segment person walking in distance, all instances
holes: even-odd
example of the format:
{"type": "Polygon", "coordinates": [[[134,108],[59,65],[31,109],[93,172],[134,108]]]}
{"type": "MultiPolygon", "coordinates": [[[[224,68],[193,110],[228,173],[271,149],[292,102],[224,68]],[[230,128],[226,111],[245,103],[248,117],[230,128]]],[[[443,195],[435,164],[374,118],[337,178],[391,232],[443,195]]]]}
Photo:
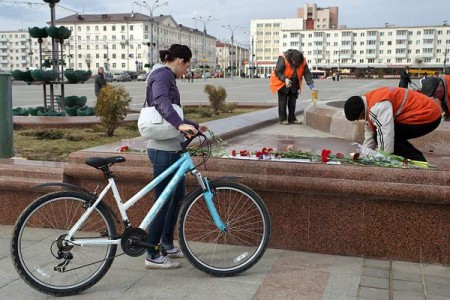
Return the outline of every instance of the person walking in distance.
{"type": "Polygon", "coordinates": [[[344,109],[346,117],[349,121],[362,120],[366,121],[364,146],[371,149],[375,149],[401,156],[410,159],[420,161],[427,161],[423,153],[414,147],[408,140],[423,136],[431,132],[437,128],[441,121],[441,107],[434,99],[415,91],[397,87],[381,87],[367,93],[364,98],[360,96],[352,96],[345,102],[344,109]]]}
{"type": "Polygon", "coordinates": [[[406,88],[408,88],[408,85],[412,82],[410,76],[409,72],[409,68],[407,65],[402,72],[399,84],[399,87],[406,88]]]}
{"type": "Polygon", "coordinates": [[[95,96],[97,97],[102,87],[106,86],[107,84],[104,74],[104,69],[103,67],[99,67],[98,69],[98,73],[95,77],[94,90],[95,88],[95,96]]]}
{"type": "Polygon", "coordinates": [[[291,49],[279,56],[276,66],[270,77],[270,88],[273,93],[278,92],[278,106],[279,122],[284,125],[293,124],[300,124],[295,115],[296,103],[298,96],[302,89],[302,81],[304,77],[310,89],[314,90],[314,82],[304,56],[300,51],[291,49]]]}

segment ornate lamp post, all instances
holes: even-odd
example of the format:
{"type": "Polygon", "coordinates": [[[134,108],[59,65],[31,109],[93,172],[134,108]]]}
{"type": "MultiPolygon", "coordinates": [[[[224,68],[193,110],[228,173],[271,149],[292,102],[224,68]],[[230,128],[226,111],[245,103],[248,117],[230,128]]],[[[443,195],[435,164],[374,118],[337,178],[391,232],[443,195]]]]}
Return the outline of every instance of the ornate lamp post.
{"type": "Polygon", "coordinates": [[[207,34],[206,25],[210,22],[216,20],[218,20],[218,18],[214,18],[211,16],[209,16],[205,19],[200,16],[198,17],[193,17],[194,20],[199,21],[203,23],[203,37],[204,35],[203,50],[202,58],[203,64],[202,76],[205,82],[206,79],[205,74],[205,60],[207,59],[206,46],[206,32],[207,34]]]}
{"type": "Polygon", "coordinates": [[[242,28],[243,30],[244,27],[240,25],[237,25],[233,27],[229,25],[224,25],[221,27],[228,29],[231,33],[231,46],[230,61],[231,59],[230,67],[230,71],[231,75],[230,76],[231,80],[233,80],[233,52],[234,34],[234,30],[240,28],[242,28]]]}
{"type": "Polygon", "coordinates": [[[150,25],[151,25],[148,45],[150,50],[150,61],[149,59],[150,65],[150,69],[153,65],[153,51],[155,44],[154,46],[153,37],[153,24],[154,20],[153,15],[154,10],[159,7],[168,5],[168,1],[161,3],[157,0],[151,5],[144,1],[142,3],[136,2],[133,3],[135,4],[148,9],[149,10],[150,20],[150,25]]]}

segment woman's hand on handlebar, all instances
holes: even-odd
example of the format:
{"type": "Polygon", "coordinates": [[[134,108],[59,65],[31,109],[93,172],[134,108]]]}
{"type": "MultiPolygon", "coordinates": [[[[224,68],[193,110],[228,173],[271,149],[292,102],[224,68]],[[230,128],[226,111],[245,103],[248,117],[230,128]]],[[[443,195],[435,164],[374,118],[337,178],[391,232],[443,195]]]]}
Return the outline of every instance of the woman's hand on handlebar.
{"type": "Polygon", "coordinates": [[[196,135],[198,131],[197,130],[193,125],[183,123],[178,126],[178,130],[182,132],[189,138],[190,138],[196,135]]]}

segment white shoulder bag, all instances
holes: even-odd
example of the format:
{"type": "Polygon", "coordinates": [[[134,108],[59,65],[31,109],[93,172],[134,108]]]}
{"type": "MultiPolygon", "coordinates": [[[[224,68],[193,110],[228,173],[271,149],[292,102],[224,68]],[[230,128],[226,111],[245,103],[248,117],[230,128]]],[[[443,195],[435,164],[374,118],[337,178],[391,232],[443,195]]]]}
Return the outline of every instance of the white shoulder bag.
{"type": "MultiPolygon", "coordinates": [[[[138,119],[138,128],[141,135],[142,136],[149,139],[160,140],[164,140],[176,138],[181,132],[178,130],[161,116],[154,106],[150,107],[143,107],[141,110],[140,115],[138,119]]],[[[181,107],[175,104],[171,104],[182,120],[184,118],[183,111],[181,107]]]]}

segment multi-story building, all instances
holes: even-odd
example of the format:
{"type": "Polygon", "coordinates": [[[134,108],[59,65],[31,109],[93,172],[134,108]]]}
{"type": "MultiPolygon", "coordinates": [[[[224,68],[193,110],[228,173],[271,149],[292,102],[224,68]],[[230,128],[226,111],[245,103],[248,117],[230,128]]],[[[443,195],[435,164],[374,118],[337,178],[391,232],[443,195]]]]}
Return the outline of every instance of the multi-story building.
{"type": "Polygon", "coordinates": [[[229,43],[224,42],[220,41],[216,41],[216,59],[217,57],[216,65],[222,70],[227,70],[231,71],[231,65],[234,74],[241,74],[244,70],[244,65],[249,62],[249,50],[241,46],[237,43],[233,45],[229,43]]]}
{"type": "Polygon", "coordinates": [[[300,34],[304,29],[304,20],[300,18],[292,18],[290,19],[261,19],[251,20],[250,27],[250,58],[249,62],[246,66],[246,73],[251,75],[270,74],[275,65],[280,54],[284,51],[290,48],[294,48],[299,49],[301,42],[300,34]],[[288,42],[288,47],[284,46],[288,42]],[[254,73],[249,71],[253,69],[254,73]]]}
{"type": "Polygon", "coordinates": [[[63,25],[73,30],[70,38],[65,44],[68,65],[75,69],[83,69],[103,66],[110,72],[129,71],[138,71],[160,61],[159,56],[159,50],[168,49],[170,45],[176,43],[189,45],[193,53],[192,67],[202,63],[214,65],[215,61],[215,44],[216,38],[196,29],[190,28],[177,23],[172,16],[161,15],[151,19],[146,15],[138,13],[128,13],[124,14],[109,14],[73,15],[55,20],[55,25],[59,26],[63,25]],[[153,33],[149,29],[153,27],[153,33]]]}
{"type": "Polygon", "coordinates": [[[376,74],[381,70],[386,74],[396,74],[406,66],[419,69],[428,69],[442,72],[447,65],[450,51],[450,28],[446,23],[442,25],[406,27],[398,27],[390,25],[377,28],[340,28],[307,30],[302,26],[304,19],[279,19],[251,20],[251,45],[254,45],[251,52],[254,56],[254,61],[245,66],[247,71],[249,66],[257,66],[257,73],[270,73],[275,66],[278,56],[289,48],[300,49],[304,54],[310,67],[329,70],[334,69],[341,69],[346,72],[354,72],[359,69],[365,72],[369,70],[376,74]],[[285,24],[297,24],[297,26],[289,26],[285,24]]]}
{"type": "MultiPolygon", "coordinates": [[[[6,31],[0,32],[0,70],[11,71],[16,69],[25,70],[30,67],[35,68],[40,66],[40,59],[39,50],[40,46],[37,39],[32,39],[27,30],[21,30],[17,31],[6,31]]],[[[41,45],[44,58],[51,50],[51,42],[47,39],[43,39],[41,45]]]]}
{"type": "MultiPolygon", "coordinates": [[[[152,64],[160,61],[158,51],[169,48],[171,44],[177,43],[189,45],[193,53],[192,67],[202,64],[214,66],[216,62],[215,47],[216,38],[206,33],[177,23],[172,16],[159,16],[153,18],[153,36],[150,35],[151,22],[148,16],[138,13],[131,14],[91,15],[73,15],[55,20],[55,26],[66,26],[72,30],[71,37],[63,42],[65,68],[84,69],[97,68],[101,66],[112,72],[131,71],[140,71],[152,64]],[[153,38],[153,47],[150,47],[150,42],[153,38]],[[153,53],[153,59],[149,55],[153,53]]],[[[18,31],[6,31],[0,32],[0,69],[7,70],[34,68],[39,68],[44,61],[51,60],[51,38],[43,38],[40,46],[37,39],[31,38],[27,30],[18,31]],[[42,51],[38,51],[41,45],[42,51]]]]}
{"type": "Polygon", "coordinates": [[[309,30],[314,29],[327,29],[338,28],[338,7],[318,8],[314,2],[313,4],[305,4],[304,8],[299,8],[297,11],[297,17],[305,20],[305,29],[309,30]]]}

